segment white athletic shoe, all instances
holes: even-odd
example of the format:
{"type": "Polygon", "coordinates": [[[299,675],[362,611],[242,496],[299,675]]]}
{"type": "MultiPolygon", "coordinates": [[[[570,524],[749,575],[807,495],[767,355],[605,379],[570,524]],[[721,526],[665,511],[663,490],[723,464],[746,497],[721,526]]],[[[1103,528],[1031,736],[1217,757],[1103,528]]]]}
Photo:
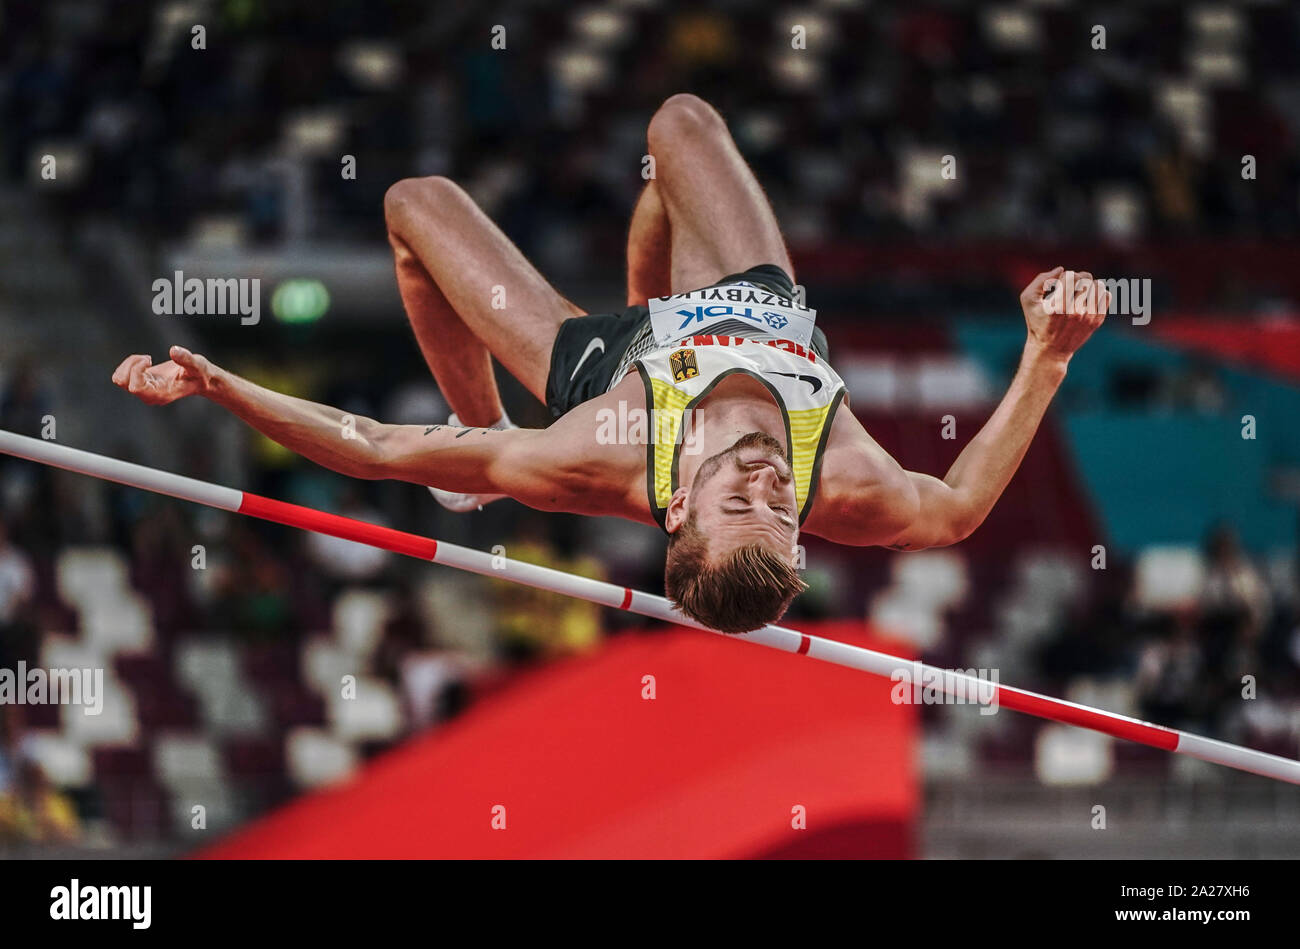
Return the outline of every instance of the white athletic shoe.
{"type": "MultiPolygon", "coordinates": [[[[445,508],[456,513],[463,513],[475,510],[482,510],[483,505],[507,497],[499,494],[466,494],[447,491],[430,486],[427,488],[436,501],[445,508]]],[[[504,413],[502,418],[490,428],[500,430],[517,428],[504,413]]],[[[446,424],[457,427],[468,427],[462,425],[456,415],[452,413],[446,424]]]]}

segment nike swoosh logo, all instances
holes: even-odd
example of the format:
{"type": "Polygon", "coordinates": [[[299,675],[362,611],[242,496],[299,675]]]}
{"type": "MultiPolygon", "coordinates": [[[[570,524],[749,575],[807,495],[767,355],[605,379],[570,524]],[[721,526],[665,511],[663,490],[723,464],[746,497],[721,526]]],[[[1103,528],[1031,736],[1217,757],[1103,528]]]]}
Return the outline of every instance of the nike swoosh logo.
{"type": "Polygon", "coordinates": [[[570,382],[574,379],[582,365],[591,354],[598,349],[603,353],[605,349],[605,344],[602,338],[596,337],[591,340],[587,346],[583,354],[570,377],[570,382]]]}
{"type": "Polygon", "coordinates": [[[818,378],[814,376],[794,373],[774,371],[767,371],[771,374],[775,374],[797,379],[801,380],[808,383],[812,386],[812,393],[814,394],[818,392],[822,386],[822,381],[818,378]]]}

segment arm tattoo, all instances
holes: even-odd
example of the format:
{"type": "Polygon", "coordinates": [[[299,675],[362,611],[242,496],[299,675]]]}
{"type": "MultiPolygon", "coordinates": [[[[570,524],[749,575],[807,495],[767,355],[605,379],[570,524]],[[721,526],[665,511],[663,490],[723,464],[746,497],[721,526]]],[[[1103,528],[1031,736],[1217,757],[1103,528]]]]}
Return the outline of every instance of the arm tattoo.
{"type": "MultiPolygon", "coordinates": [[[[461,428],[454,437],[459,438],[472,432],[478,432],[484,434],[490,430],[478,428],[461,428]]],[[[430,425],[425,428],[424,435],[426,435],[451,427],[446,425],[430,425]]]]}

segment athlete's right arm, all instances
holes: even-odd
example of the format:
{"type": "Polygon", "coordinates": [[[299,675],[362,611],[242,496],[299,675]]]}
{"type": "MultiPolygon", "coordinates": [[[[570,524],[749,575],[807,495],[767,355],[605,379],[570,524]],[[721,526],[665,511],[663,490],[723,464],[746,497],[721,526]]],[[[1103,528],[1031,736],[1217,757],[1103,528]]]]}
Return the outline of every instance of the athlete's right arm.
{"type": "Polygon", "coordinates": [[[618,492],[607,490],[609,470],[601,468],[599,452],[583,449],[595,446],[591,431],[571,440],[580,424],[566,419],[546,430],[513,429],[503,431],[435,425],[390,425],[258,386],[180,347],[171,347],[172,360],[154,367],[150,356],[131,355],[114,371],[113,382],[149,404],[163,405],[189,395],[200,395],[226,408],[266,436],[321,465],[347,475],[368,480],[397,479],[462,493],[505,494],[537,509],[587,513],[620,513],[601,509],[615,504],[618,492]]]}

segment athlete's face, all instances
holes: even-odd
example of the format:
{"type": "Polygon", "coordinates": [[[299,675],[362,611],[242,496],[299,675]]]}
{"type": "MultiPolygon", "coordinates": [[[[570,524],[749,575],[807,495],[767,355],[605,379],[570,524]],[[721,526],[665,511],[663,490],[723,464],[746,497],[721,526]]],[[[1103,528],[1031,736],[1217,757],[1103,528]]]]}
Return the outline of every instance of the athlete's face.
{"type": "Polygon", "coordinates": [[[798,537],[798,518],[792,473],[781,444],[765,432],[753,432],[742,437],[730,448],[705,460],[698,469],[690,490],[689,505],[698,529],[708,537],[711,551],[726,550],[757,543],[792,560],[798,537]]]}

